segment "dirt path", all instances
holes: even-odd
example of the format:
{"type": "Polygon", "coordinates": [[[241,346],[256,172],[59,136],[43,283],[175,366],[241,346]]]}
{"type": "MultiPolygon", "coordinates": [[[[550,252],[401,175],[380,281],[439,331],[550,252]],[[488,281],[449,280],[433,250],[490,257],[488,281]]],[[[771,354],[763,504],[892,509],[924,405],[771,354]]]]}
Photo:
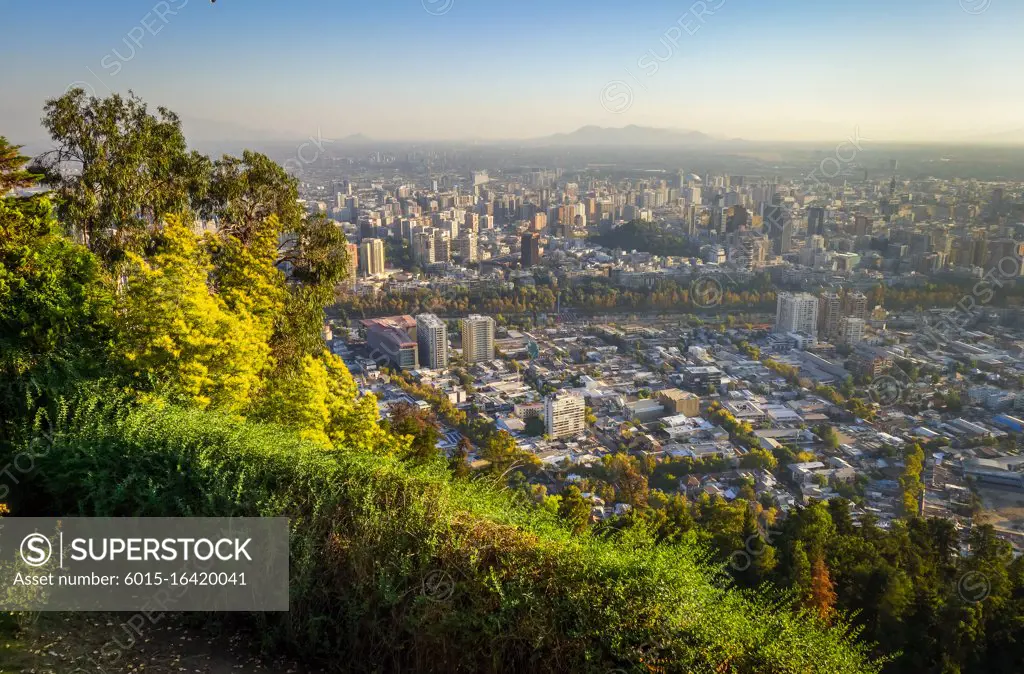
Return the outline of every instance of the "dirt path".
{"type": "Polygon", "coordinates": [[[83,614],[43,614],[36,623],[26,628],[15,638],[0,636],[0,673],[9,674],[112,674],[121,672],[155,674],[235,674],[251,672],[265,674],[312,674],[321,670],[311,670],[287,659],[266,660],[253,650],[259,638],[246,633],[212,637],[197,629],[182,625],[179,618],[168,616],[157,624],[146,624],[134,631],[130,624],[131,614],[83,614]]]}

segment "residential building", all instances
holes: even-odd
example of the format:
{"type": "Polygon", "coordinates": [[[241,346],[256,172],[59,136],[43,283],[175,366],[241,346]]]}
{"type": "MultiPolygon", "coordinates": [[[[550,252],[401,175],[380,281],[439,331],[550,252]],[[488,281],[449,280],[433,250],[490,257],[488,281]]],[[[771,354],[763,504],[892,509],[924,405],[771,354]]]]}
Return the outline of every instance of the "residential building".
{"type": "Polygon", "coordinates": [[[659,391],[657,395],[659,401],[665,408],[669,415],[677,415],[682,414],[688,417],[694,417],[699,416],[700,406],[700,401],[699,397],[690,392],[683,391],[679,389],[672,388],[659,391]]]}
{"type": "Polygon", "coordinates": [[[356,285],[359,266],[359,246],[354,243],[347,243],[348,261],[348,276],[346,279],[346,284],[353,289],[356,285]]]}
{"type": "Polygon", "coordinates": [[[540,237],[537,233],[531,232],[527,232],[522,235],[521,242],[521,264],[524,269],[534,266],[540,262],[540,249],[539,247],[540,237]]]}
{"type": "Polygon", "coordinates": [[[384,273],[385,267],[384,241],[374,238],[367,238],[362,240],[359,246],[359,267],[361,272],[366,276],[373,276],[384,273]]]}
{"type": "Polygon", "coordinates": [[[864,338],[865,328],[866,323],[864,319],[847,316],[841,319],[840,326],[840,342],[845,345],[850,346],[854,346],[862,342],[864,338]]]}
{"type": "Polygon", "coordinates": [[[471,315],[461,320],[462,332],[463,358],[469,364],[493,360],[495,352],[495,324],[492,317],[479,315],[471,315]]]}
{"type": "Polygon", "coordinates": [[[455,243],[455,247],[456,253],[463,263],[473,263],[479,261],[478,246],[478,234],[474,231],[466,230],[461,232],[455,243]]]}
{"type": "Polygon", "coordinates": [[[449,360],[447,327],[444,321],[433,314],[421,314],[416,317],[416,333],[419,352],[419,362],[422,367],[435,370],[442,370],[447,369],[449,360]]]}
{"type": "Polygon", "coordinates": [[[801,332],[813,336],[817,336],[818,324],[818,312],[819,302],[817,298],[808,293],[800,293],[780,292],[777,297],[777,313],[775,327],[775,332],[780,333],[801,332]]]}
{"type": "Polygon", "coordinates": [[[584,432],[586,427],[585,408],[585,402],[582,396],[567,392],[558,392],[545,397],[545,419],[546,433],[554,439],[558,439],[576,436],[584,432]]]}
{"type": "Polygon", "coordinates": [[[868,302],[867,298],[863,293],[857,292],[850,292],[846,297],[846,302],[845,315],[860,319],[867,319],[868,315],[868,302]]]}

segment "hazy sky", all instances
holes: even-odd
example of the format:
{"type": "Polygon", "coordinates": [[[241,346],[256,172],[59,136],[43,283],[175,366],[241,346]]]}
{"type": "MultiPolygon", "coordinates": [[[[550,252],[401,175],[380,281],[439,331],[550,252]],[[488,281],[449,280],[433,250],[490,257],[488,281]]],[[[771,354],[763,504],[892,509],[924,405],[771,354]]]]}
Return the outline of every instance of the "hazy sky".
{"type": "Polygon", "coordinates": [[[754,139],[842,139],[856,127],[870,139],[955,141],[1023,129],[1024,2],[1017,0],[639,0],[218,0],[7,0],[0,5],[5,37],[0,44],[0,132],[21,143],[42,137],[38,122],[43,102],[76,83],[100,95],[132,89],[150,103],[175,109],[197,135],[249,138],[253,129],[289,139],[321,134],[335,138],[358,131],[379,138],[509,138],[539,136],[592,124],[611,126],[633,124],[693,129],[716,135],[754,139]]]}

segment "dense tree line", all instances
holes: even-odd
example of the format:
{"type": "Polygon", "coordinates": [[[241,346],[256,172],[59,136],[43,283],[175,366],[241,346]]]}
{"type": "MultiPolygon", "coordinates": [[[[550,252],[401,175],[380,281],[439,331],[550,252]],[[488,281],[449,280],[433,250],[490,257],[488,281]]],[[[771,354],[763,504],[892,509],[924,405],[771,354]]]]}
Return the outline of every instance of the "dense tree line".
{"type": "MultiPolygon", "coordinates": [[[[990,526],[976,526],[966,539],[967,554],[960,553],[961,537],[950,520],[916,518],[916,507],[907,517],[882,528],[870,514],[853,521],[846,499],[812,503],[783,517],[774,502],[756,499],[750,484],[739,488],[740,497],[731,502],[702,493],[689,497],[664,479],[668,469],[676,480],[693,467],[685,462],[656,462],[616,454],[594,470],[573,470],[586,476],[573,489],[634,506],[628,513],[596,524],[598,531],[643,529],[662,542],[697,541],[710,547],[738,585],[752,589],[767,583],[793,594],[798,604],[827,621],[841,615],[852,616],[860,637],[878,645],[879,654],[895,654],[884,671],[902,674],[970,672],[1018,672],[1024,664],[1024,558],[1014,558],[1010,544],[998,538],[990,526]],[[670,489],[647,489],[648,479],[670,489]],[[624,475],[636,485],[622,489],[624,475]]],[[[578,529],[583,507],[562,504],[557,512],[578,529]]],[[[728,470],[728,465],[711,461],[695,466],[703,471],[728,470]]]]}
{"type": "Polygon", "coordinates": [[[632,220],[603,234],[589,238],[592,242],[610,249],[646,252],[661,256],[696,257],[699,253],[699,245],[693,242],[681,232],[674,231],[659,223],[632,220]]]}
{"type": "MultiPolygon", "coordinates": [[[[381,293],[370,295],[339,294],[336,308],[351,318],[430,312],[448,315],[464,315],[470,313],[498,314],[551,313],[557,310],[557,296],[561,291],[561,309],[581,314],[638,311],[702,311],[708,308],[695,304],[688,285],[664,280],[652,288],[635,289],[618,286],[606,280],[588,280],[560,288],[547,285],[520,285],[510,291],[472,291],[467,288],[458,288],[450,292],[421,290],[403,293],[381,293]]],[[[763,290],[755,289],[743,290],[727,287],[717,308],[729,310],[770,311],[775,307],[775,291],[770,289],[763,290]]]]}

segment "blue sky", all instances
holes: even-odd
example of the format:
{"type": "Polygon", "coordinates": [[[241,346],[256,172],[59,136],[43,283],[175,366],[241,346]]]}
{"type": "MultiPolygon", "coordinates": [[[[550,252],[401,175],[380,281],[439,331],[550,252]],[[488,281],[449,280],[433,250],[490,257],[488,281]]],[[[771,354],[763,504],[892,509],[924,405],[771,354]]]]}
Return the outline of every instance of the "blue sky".
{"type": "Polygon", "coordinates": [[[284,138],[305,137],[320,130],[327,138],[358,132],[381,138],[512,138],[544,135],[592,124],[611,126],[634,124],[695,129],[721,136],[760,139],[842,139],[857,126],[868,139],[957,141],[1021,128],[1024,3],[1017,0],[708,0],[701,2],[578,0],[222,0],[8,0],[0,5],[6,38],[0,45],[0,133],[20,142],[36,140],[42,103],[76,83],[99,95],[132,89],[150,103],[175,109],[197,135],[245,136],[250,130],[284,138]]]}

